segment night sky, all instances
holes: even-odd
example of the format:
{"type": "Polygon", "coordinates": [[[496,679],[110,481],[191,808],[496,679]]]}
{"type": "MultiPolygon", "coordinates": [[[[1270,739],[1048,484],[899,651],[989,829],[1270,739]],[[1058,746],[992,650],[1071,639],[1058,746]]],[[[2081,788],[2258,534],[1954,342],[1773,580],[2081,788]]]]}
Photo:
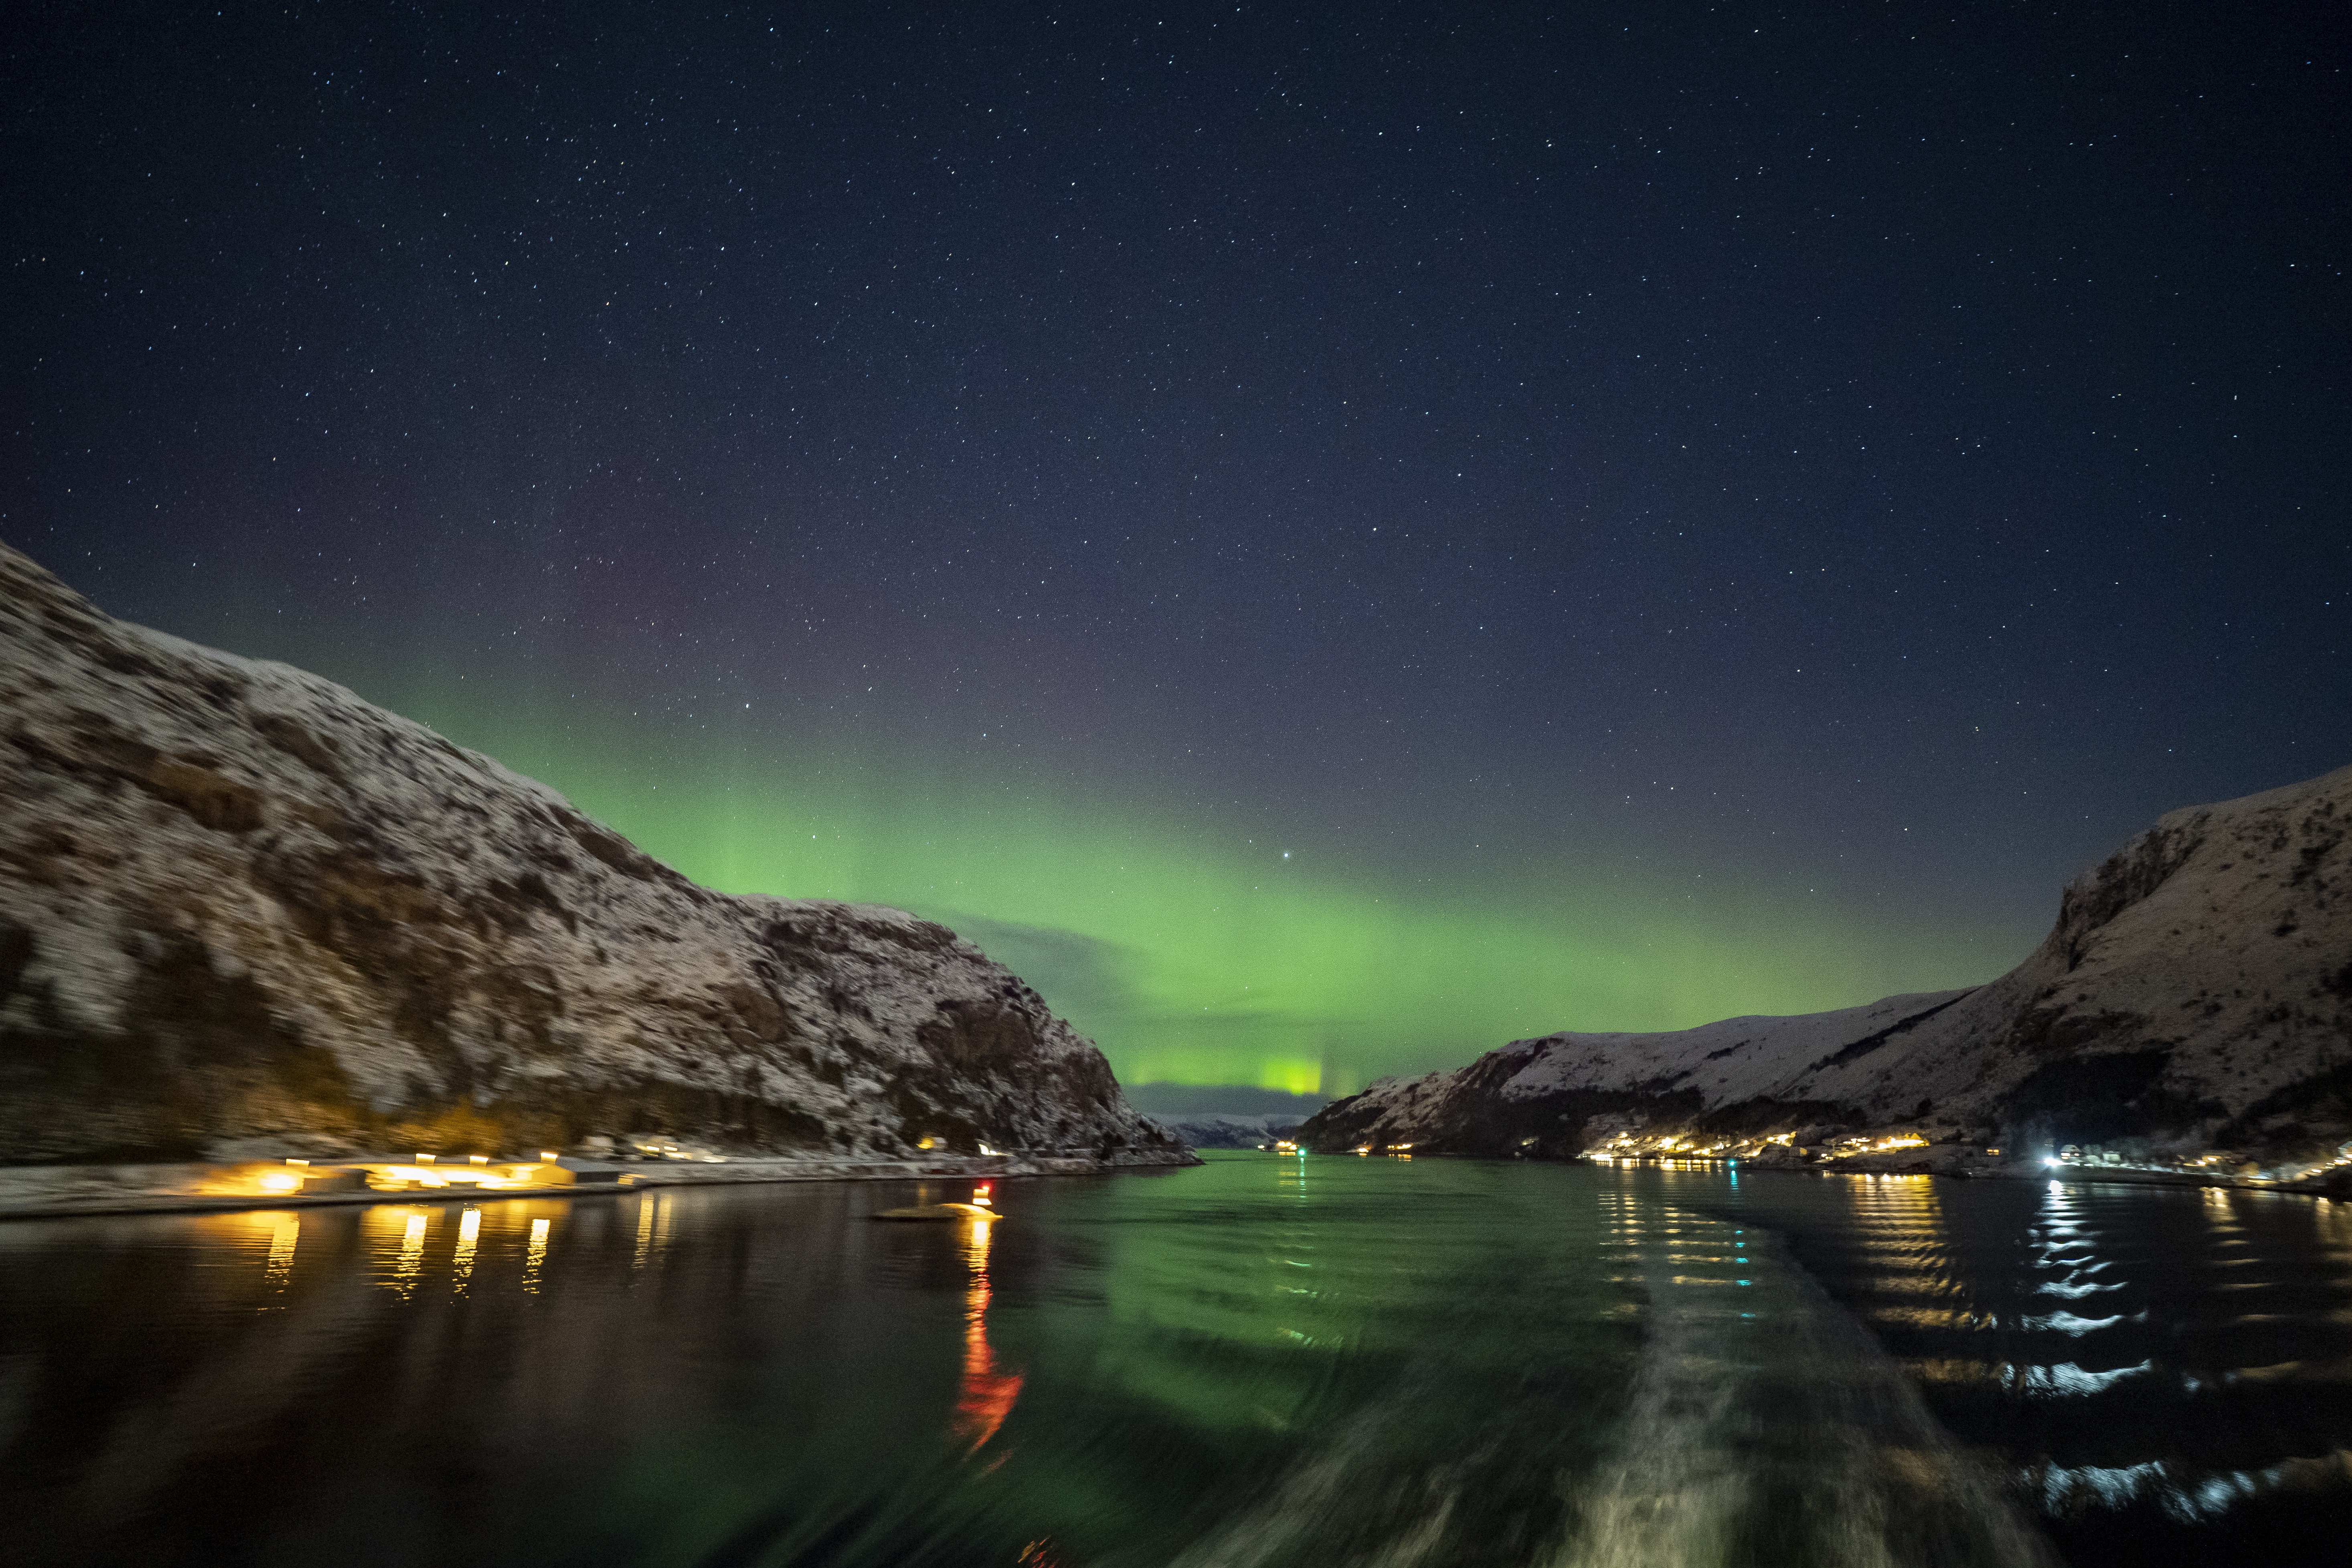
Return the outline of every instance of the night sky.
{"type": "Polygon", "coordinates": [[[5,319],[0,532],[116,614],[237,652],[299,663],[548,782],[696,879],[723,889],[891,902],[947,921],[1011,963],[1102,1045],[1123,1079],[1340,1092],[1556,1028],[1664,1028],[1989,980],[2040,940],[2064,880],[2168,809],[2283,784],[2352,762],[2352,526],[2347,526],[2347,42],[2340,6],[888,7],[21,6],[5,29],[5,319]]]}

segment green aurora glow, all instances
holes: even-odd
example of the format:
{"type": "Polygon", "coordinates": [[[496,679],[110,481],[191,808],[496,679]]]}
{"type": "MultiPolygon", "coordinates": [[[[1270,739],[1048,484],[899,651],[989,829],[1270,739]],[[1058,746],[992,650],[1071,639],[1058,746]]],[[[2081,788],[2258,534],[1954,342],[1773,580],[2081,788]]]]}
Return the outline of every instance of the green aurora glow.
{"type": "Polygon", "coordinates": [[[1769,878],[1711,877],[1703,900],[1687,877],[1600,844],[1575,863],[1442,879],[1395,875],[1328,852],[1283,858],[1282,846],[1139,794],[967,763],[686,739],[656,744],[634,720],[616,720],[604,745],[583,735],[604,724],[541,725],[521,710],[489,710],[446,696],[404,705],[438,730],[550,784],[696,881],[724,891],[892,904],[949,924],[1017,971],[1104,1050],[1122,1081],[1248,1085],[1300,1093],[1346,1094],[1383,1074],[1448,1068],[1514,1038],[1559,1030],[1673,1029],[1739,1014],[1807,1012],[1983,980],[1998,962],[1985,934],[1889,921],[1768,892],[1769,878]]]}

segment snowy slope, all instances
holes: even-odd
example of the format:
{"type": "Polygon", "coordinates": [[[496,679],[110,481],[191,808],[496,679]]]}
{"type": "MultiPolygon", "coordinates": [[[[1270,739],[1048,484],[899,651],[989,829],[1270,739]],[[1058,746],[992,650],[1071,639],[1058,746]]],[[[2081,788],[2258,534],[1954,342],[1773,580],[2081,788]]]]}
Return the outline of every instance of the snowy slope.
{"type": "Polygon", "coordinates": [[[1792,1017],[1744,1017],[1661,1034],[1561,1034],[1516,1043],[1454,1073],[1381,1082],[1326,1110],[1306,1131],[1320,1147],[1404,1142],[1496,1152],[1531,1138],[1549,1149],[1580,1142],[1591,1124],[1791,1128],[1843,1118],[1879,1123],[1922,1115],[1953,1130],[2168,1135],[2248,1145],[2327,1142],[2352,1130],[2352,768],[2263,794],[2173,813],[2065,889],[2053,931],[2018,969],[1976,990],[1892,996],[1866,1006],[1792,1017]]]}
{"type": "Polygon", "coordinates": [[[1969,994],[1968,990],[1893,996],[1867,1005],[1819,1015],[1739,1017],[1669,1034],[1562,1034],[1545,1038],[1526,1067],[1504,1083],[1504,1094],[1519,1100],[1565,1089],[1612,1087],[1627,1079],[1664,1089],[1695,1088],[1710,1107],[1755,1098],[1801,1099],[1816,1076],[1829,1073],[1840,1062],[1916,1028],[1969,994]]]}
{"type": "Polygon", "coordinates": [[[721,895],[689,883],[541,785],[303,670],[230,656],[108,618],[24,556],[0,546],[0,1162],[179,1157],[256,1141],[310,1138],[321,1146],[537,1148],[597,1134],[659,1133],[737,1151],[856,1156],[992,1147],[1131,1163],[1188,1160],[1180,1143],[1127,1106],[1104,1058],[1015,977],[950,931],[893,909],[721,895]]]}

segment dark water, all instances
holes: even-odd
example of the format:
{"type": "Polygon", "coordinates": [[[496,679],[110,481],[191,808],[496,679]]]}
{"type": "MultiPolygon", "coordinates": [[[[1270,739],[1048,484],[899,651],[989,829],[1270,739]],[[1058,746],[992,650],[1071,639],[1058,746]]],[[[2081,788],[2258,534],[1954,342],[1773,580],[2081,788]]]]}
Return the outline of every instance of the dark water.
{"type": "Polygon", "coordinates": [[[0,1559],[30,1563],[544,1564],[1879,1564],[2336,1563],[2352,1521],[2352,1209],[2273,1196],[1959,1183],[1236,1155],[1188,1173],[1002,1184],[997,1225],[889,1226],[866,1215],[918,1195],[906,1184],[772,1186],[595,1198],[0,1225],[0,1559]]]}

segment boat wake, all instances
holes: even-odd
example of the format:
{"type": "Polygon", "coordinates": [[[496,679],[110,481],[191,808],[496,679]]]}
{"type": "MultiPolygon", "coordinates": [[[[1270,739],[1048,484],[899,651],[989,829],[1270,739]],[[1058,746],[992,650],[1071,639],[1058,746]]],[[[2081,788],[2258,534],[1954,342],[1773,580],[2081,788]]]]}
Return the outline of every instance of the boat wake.
{"type": "Polygon", "coordinates": [[[1579,1524],[1551,1562],[1559,1568],[1708,1568],[1712,1565],[1801,1563],[1830,1568],[2037,1568],[2059,1559],[1991,1474],[1951,1443],[1895,1362],[1794,1262],[1771,1233],[1682,1211],[1627,1203],[1619,1232],[1629,1262],[1637,1258],[1648,1300],[1648,1342],[1612,1453],[1577,1491],[1579,1524]]]}
{"type": "Polygon", "coordinates": [[[1951,1442],[1897,1366],[1788,1256],[1770,1232],[1631,1200],[1622,1207],[1609,1255],[1638,1289],[1646,1337],[1630,1389],[1617,1412],[1564,1408],[1531,1384],[1522,1403],[1495,1411],[1450,1463],[1404,1465],[1383,1434],[1433,1394],[1410,1380],[1373,1404],[1171,1562],[1171,1568],[1262,1568],[1304,1563],[1368,1568],[1516,1563],[1563,1568],[2052,1568],[2061,1561],[1996,1475],[1951,1442]]]}

